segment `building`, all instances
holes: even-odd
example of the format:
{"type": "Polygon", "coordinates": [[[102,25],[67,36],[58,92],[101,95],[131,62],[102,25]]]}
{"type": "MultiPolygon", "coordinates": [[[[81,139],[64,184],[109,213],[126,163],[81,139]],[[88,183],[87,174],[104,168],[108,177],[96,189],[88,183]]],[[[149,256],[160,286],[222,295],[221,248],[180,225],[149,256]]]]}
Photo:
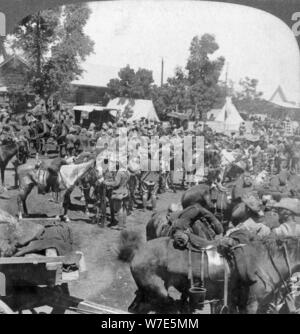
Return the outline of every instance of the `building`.
{"type": "Polygon", "coordinates": [[[27,93],[28,83],[28,78],[27,80],[28,72],[30,67],[26,61],[20,57],[16,55],[12,55],[5,60],[0,64],[0,105],[5,106],[9,105],[13,111],[13,112],[18,113],[22,112],[27,109],[27,104],[33,100],[34,100],[34,95],[27,93]]]}
{"type": "Polygon", "coordinates": [[[91,85],[77,84],[72,84],[73,91],[71,95],[71,98],[69,102],[72,102],[77,105],[93,104],[97,104],[104,105],[108,102],[108,99],[106,99],[107,94],[110,90],[106,87],[98,86],[91,85]]]}

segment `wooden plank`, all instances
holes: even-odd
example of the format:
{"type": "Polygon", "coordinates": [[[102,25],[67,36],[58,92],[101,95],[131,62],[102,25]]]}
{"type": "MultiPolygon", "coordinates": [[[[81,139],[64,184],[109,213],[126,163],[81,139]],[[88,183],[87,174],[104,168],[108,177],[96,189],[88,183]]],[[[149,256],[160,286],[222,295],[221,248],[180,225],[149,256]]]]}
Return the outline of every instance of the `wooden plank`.
{"type": "Polygon", "coordinates": [[[85,301],[80,303],[79,303],[77,307],[78,311],[84,313],[84,312],[98,314],[130,314],[129,312],[125,312],[125,311],[110,307],[103,305],[98,304],[87,301],[85,301]]]}
{"type": "Polygon", "coordinates": [[[24,221],[35,222],[52,222],[56,221],[59,222],[60,220],[61,219],[53,218],[46,218],[40,217],[42,218],[23,218],[18,221],[20,222],[24,221]]]}
{"type": "Polygon", "coordinates": [[[63,262],[65,258],[63,256],[59,256],[57,257],[35,257],[37,258],[29,257],[18,257],[4,258],[0,258],[0,266],[3,265],[22,264],[40,264],[55,263],[59,262],[63,263],[63,262]]]}

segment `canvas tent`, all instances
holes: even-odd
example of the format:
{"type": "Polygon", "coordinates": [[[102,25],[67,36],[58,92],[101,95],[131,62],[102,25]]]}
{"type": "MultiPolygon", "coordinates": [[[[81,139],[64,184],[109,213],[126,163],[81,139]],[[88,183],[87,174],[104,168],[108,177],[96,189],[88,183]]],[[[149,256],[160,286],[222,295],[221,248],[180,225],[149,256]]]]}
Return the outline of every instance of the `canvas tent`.
{"type": "Polygon", "coordinates": [[[271,97],[269,101],[270,102],[279,107],[281,107],[287,109],[299,109],[299,103],[297,106],[297,103],[288,100],[284,91],[282,87],[280,86],[279,86],[271,97]]]}
{"type": "MultiPolygon", "coordinates": [[[[126,118],[130,122],[143,118],[155,121],[159,121],[159,119],[156,112],[152,101],[150,100],[135,99],[119,98],[115,98],[109,102],[106,108],[118,110],[119,115],[126,118]]],[[[112,112],[113,116],[117,116],[117,112],[112,112]]]]}
{"type": "Polygon", "coordinates": [[[240,115],[238,111],[232,102],[231,98],[227,96],[226,101],[226,102],[224,106],[221,110],[216,116],[214,124],[215,123],[216,124],[218,129],[217,131],[220,132],[234,131],[238,131],[241,123],[245,121],[243,119],[240,115]]]}

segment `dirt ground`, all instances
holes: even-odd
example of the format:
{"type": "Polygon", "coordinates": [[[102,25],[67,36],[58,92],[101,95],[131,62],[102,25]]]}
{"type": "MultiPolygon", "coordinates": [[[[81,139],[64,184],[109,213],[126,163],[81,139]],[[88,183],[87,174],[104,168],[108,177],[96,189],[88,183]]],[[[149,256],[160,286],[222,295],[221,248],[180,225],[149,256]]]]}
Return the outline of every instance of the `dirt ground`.
{"type": "MultiPolygon", "coordinates": [[[[79,209],[83,208],[82,203],[78,200],[80,194],[77,188],[74,192],[72,198],[72,203],[75,204],[74,211],[70,211],[71,225],[73,231],[76,249],[84,253],[88,271],[80,280],[69,284],[70,294],[73,296],[126,311],[133,300],[135,296],[136,287],[127,264],[124,264],[117,260],[115,249],[120,232],[112,230],[108,228],[102,228],[97,225],[93,225],[83,212],[79,209]]],[[[45,214],[50,217],[60,214],[60,206],[49,201],[51,195],[38,195],[35,188],[27,200],[29,213],[36,215],[45,214]]],[[[151,216],[151,211],[143,212],[136,209],[133,214],[128,217],[127,228],[142,232],[144,238],[146,234],[145,227],[151,216]]],[[[0,195],[0,207],[13,215],[17,215],[17,190],[10,190],[0,195]]],[[[179,201],[183,191],[178,191],[176,194],[169,192],[159,195],[158,206],[158,210],[166,209],[170,203],[179,201]]],[[[6,173],[6,185],[9,187],[14,185],[14,171],[9,167],[6,173]]]]}

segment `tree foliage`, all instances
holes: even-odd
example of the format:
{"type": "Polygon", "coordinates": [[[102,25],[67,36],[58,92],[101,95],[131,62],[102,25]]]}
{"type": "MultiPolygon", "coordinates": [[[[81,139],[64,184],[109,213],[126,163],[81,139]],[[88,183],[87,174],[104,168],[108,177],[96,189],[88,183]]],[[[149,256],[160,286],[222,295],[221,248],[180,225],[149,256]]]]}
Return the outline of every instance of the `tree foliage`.
{"type": "Polygon", "coordinates": [[[121,69],[118,74],[118,78],[111,79],[107,86],[110,90],[110,95],[112,98],[117,97],[122,97],[140,99],[147,99],[151,98],[152,85],[154,81],[152,71],[145,69],[141,68],[136,71],[128,65],[121,69]]]}
{"type": "Polygon", "coordinates": [[[190,51],[189,57],[185,69],[179,68],[176,69],[174,77],[168,79],[167,84],[160,88],[156,87],[152,96],[156,107],[160,116],[164,118],[168,111],[173,110],[184,111],[190,109],[195,110],[198,115],[203,118],[206,112],[210,110],[213,106],[221,93],[218,83],[225,61],[224,57],[220,57],[214,60],[210,58],[219,48],[214,36],[209,34],[204,34],[202,37],[196,36],[192,39],[189,51],[190,51]]]}
{"type": "Polygon", "coordinates": [[[84,28],[89,18],[91,11],[87,4],[77,4],[58,8],[46,10],[24,18],[17,27],[14,33],[14,40],[12,46],[21,52],[31,66],[31,70],[29,74],[29,78],[32,90],[46,100],[52,96],[62,97],[70,88],[71,82],[79,77],[83,71],[80,65],[93,50],[93,43],[89,37],[84,33],[84,28]]]}

